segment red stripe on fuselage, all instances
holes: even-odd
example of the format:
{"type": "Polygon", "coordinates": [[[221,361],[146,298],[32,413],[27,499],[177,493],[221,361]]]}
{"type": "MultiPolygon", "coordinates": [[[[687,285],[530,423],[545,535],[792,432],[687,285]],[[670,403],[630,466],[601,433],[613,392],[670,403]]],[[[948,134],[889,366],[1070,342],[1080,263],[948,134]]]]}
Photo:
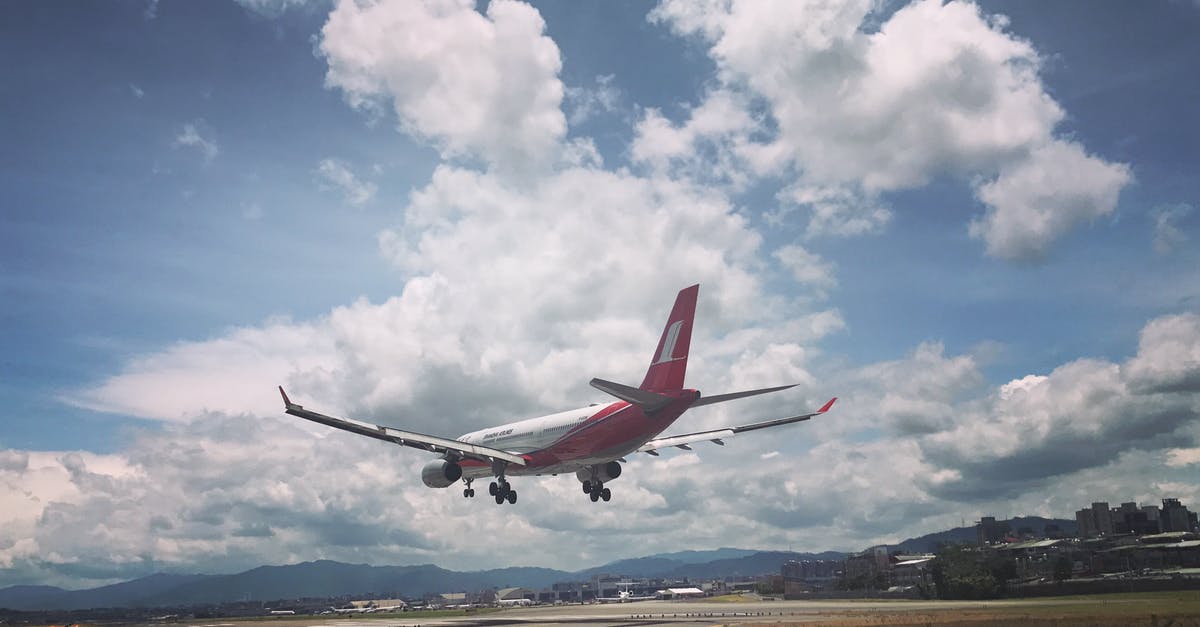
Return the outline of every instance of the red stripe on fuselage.
{"type": "MultiPolygon", "coordinates": [[[[649,416],[639,407],[620,401],[609,404],[548,447],[522,455],[528,462],[523,466],[510,465],[506,474],[513,475],[539,474],[545,468],[569,464],[574,461],[601,458],[609,460],[627,455],[666,429],[686,411],[698,396],[694,390],[682,390],[672,395],[677,398],[669,405],[649,416]]],[[[465,458],[461,463],[464,469],[487,467],[486,463],[465,458]]]]}

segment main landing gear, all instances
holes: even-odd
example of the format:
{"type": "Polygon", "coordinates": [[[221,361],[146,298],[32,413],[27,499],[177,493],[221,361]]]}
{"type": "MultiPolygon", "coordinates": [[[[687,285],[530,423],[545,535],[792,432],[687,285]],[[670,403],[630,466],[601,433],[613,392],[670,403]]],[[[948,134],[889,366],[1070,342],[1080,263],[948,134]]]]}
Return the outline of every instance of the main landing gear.
{"type": "Polygon", "coordinates": [[[489,492],[495,499],[496,504],[503,504],[506,500],[510,504],[515,504],[517,500],[517,493],[503,477],[500,477],[498,482],[494,481],[489,484],[489,492]]]}
{"type": "Polygon", "coordinates": [[[600,500],[607,502],[611,499],[611,492],[609,488],[604,487],[602,482],[598,480],[586,480],[582,482],[582,488],[584,493],[589,495],[591,501],[596,502],[600,500]]]}

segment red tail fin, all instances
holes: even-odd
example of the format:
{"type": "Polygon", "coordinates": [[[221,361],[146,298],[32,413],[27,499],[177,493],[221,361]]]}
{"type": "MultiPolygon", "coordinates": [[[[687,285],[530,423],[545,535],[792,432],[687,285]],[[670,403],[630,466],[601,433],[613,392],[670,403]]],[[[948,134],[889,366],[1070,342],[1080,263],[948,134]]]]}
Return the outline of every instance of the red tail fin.
{"type": "Polygon", "coordinates": [[[683,385],[699,286],[694,285],[679,292],[651,363],[640,388],[644,390],[659,392],[669,392],[681,390],[683,385]]]}

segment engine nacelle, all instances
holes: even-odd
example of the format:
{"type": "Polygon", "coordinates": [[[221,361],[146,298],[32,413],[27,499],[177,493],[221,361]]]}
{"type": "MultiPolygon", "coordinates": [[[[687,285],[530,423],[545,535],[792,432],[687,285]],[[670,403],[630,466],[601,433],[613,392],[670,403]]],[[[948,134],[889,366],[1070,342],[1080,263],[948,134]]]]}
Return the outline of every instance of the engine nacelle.
{"type": "Polygon", "coordinates": [[[460,465],[454,461],[444,460],[436,460],[426,465],[422,470],[422,480],[425,485],[432,488],[446,488],[458,481],[462,476],[462,469],[460,465]]]}
{"type": "Polygon", "coordinates": [[[622,471],[622,467],[620,463],[616,461],[612,461],[605,464],[597,464],[577,471],[577,477],[581,482],[585,481],[589,481],[594,478],[606,483],[619,477],[622,471]]]}

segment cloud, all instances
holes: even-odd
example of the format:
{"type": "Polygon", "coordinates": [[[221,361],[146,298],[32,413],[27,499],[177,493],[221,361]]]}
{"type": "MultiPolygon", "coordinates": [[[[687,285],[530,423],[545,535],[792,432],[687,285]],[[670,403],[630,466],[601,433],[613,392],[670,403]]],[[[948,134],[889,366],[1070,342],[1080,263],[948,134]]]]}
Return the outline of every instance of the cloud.
{"type": "Polygon", "coordinates": [[[1120,190],[1131,181],[1129,167],[1119,164],[1110,164],[1086,154],[1077,143],[1053,141],[1034,150],[1029,159],[1003,169],[997,179],[976,187],[977,196],[988,208],[987,216],[970,223],[970,235],[985,240],[989,255],[1013,261],[1037,261],[1045,256],[1052,242],[1077,225],[1111,214],[1115,208],[1120,190]]]}
{"type": "Polygon", "coordinates": [[[620,101],[622,91],[613,84],[615,74],[595,76],[595,87],[565,87],[565,106],[569,111],[568,118],[570,125],[575,126],[582,124],[596,115],[616,112],[620,101]]]}
{"type": "MultiPolygon", "coordinates": [[[[887,192],[918,188],[943,175],[976,182],[977,194],[990,211],[970,229],[988,243],[988,253],[1005,259],[1034,260],[1067,230],[1114,209],[1117,194],[1130,180],[1127,167],[1086,155],[1079,145],[1053,137],[1065,113],[1047,93],[1039,76],[1041,58],[1030,43],[1008,33],[1005,17],[984,15],[975,4],[960,1],[922,0],[903,7],[869,30],[878,4],[864,0],[833,5],[816,2],[773,3],[738,1],[711,3],[665,0],[651,13],[651,20],[706,43],[722,86],[707,93],[706,100],[728,100],[730,91],[744,93],[742,103],[762,99],[771,117],[765,123],[713,130],[718,139],[731,132],[752,144],[772,165],[790,165],[797,178],[793,192],[779,198],[812,213],[809,228],[812,233],[855,234],[879,230],[891,214],[880,198],[887,192]],[[1060,176],[1035,176],[1045,167],[1060,176]],[[778,130],[763,136],[762,128],[778,130]]],[[[648,113],[641,135],[665,135],[670,126],[648,113]]],[[[682,149],[696,140],[676,138],[665,147],[682,149]]]]}
{"type": "Polygon", "coordinates": [[[556,44],[543,33],[545,25],[539,13],[527,4],[505,0],[489,2],[485,14],[477,13],[471,0],[376,2],[342,1],[336,6],[322,30],[318,47],[329,66],[325,84],[341,90],[350,105],[379,113],[391,105],[404,132],[433,142],[445,158],[479,159],[503,172],[528,174],[558,162],[567,122],[562,110],[563,86],[558,76],[562,64],[556,44]]]}
{"type": "Polygon", "coordinates": [[[743,355],[762,353],[767,374],[801,368],[812,352],[770,351],[771,346],[804,345],[843,328],[837,313],[764,295],[758,272],[761,237],[721,194],[682,182],[586,168],[567,169],[547,177],[532,189],[498,175],[442,166],[427,186],[414,192],[403,212],[404,222],[379,236],[383,253],[408,278],[401,293],[377,304],[361,300],[311,321],[270,320],[260,326],[237,329],[210,340],[180,343],[129,362],[118,374],[66,397],[70,402],[92,409],[168,421],[191,421],[201,410],[266,415],[280,411],[275,385],[286,384],[301,402],[427,432],[444,433],[450,424],[462,432],[508,418],[572,406],[596,396],[586,382],[595,376],[632,381],[643,373],[664,315],[678,289],[697,282],[703,286],[696,343],[714,360],[707,366],[702,355],[693,364],[694,380],[712,387],[733,384],[739,368],[723,368],[743,355]],[[742,333],[736,345],[723,341],[732,330],[742,333]]]}
{"type": "Polygon", "coordinates": [[[1151,216],[1154,222],[1154,230],[1153,247],[1156,253],[1163,255],[1169,255],[1178,246],[1188,240],[1187,236],[1179,227],[1179,223],[1192,213],[1192,206],[1184,203],[1174,205],[1160,206],[1151,211],[1151,216]]]}
{"type": "Polygon", "coordinates": [[[191,123],[185,123],[173,142],[173,146],[195,149],[202,155],[206,163],[211,162],[219,153],[219,148],[215,140],[211,138],[211,132],[206,130],[207,125],[201,120],[197,120],[191,123]]]}
{"type": "MultiPolygon", "coordinates": [[[[352,205],[361,205],[372,200],[378,188],[374,183],[359,180],[344,161],[326,158],[319,163],[317,170],[318,175],[328,184],[342,191],[345,202],[352,205]]],[[[329,187],[322,185],[323,189],[329,189],[329,187]]]]}
{"type": "Polygon", "coordinates": [[[304,7],[319,6],[329,4],[328,0],[236,0],[236,2],[248,10],[267,18],[276,18],[290,10],[304,7]]]}
{"type": "Polygon", "coordinates": [[[1195,436],[1187,430],[1200,415],[1197,395],[1200,390],[1200,318],[1192,314],[1154,319],[1145,326],[1137,355],[1122,364],[1093,359],[1081,359],[1062,365],[1043,377],[1032,375],[1010,382],[986,398],[957,409],[953,426],[919,439],[927,460],[951,473],[952,479],[929,487],[935,493],[950,498],[971,500],[1013,496],[1067,474],[1106,464],[1121,454],[1137,451],[1158,451],[1195,445],[1195,436]]]}
{"type": "Polygon", "coordinates": [[[1200,392],[1200,316],[1191,313],[1159,318],[1150,322],[1141,330],[1138,355],[1122,367],[1123,378],[1137,391],[1143,393],[1157,393],[1176,392],[1195,393],[1200,392]]]}
{"type": "Polygon", "coordinates": [[[837,286],[834,265],[830,262],[798,245],[788,245],[777,250],[772,254],[782,265],[790,271],[794,279],[800,284],[814,287],[819,293],[824,294],[824,290],[837,286]]]}

